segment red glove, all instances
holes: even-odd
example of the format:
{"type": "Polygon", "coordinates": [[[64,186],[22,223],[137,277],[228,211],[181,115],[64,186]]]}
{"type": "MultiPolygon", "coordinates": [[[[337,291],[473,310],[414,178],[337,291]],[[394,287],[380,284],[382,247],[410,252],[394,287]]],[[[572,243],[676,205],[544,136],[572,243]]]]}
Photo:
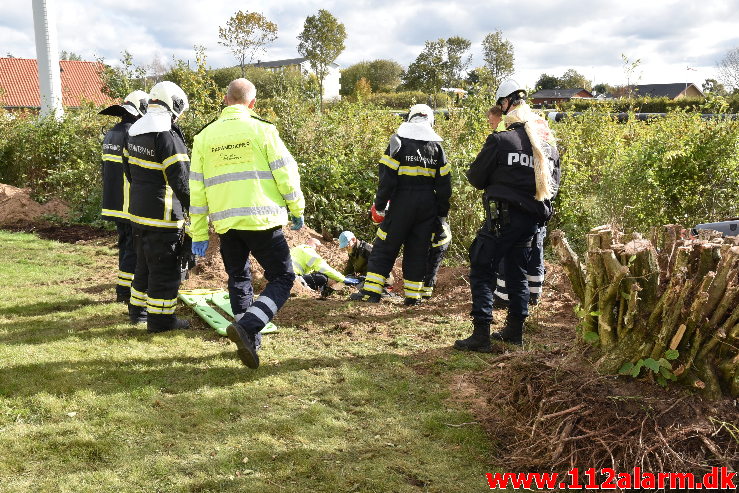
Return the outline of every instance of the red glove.
{"type": "Polygon", "coordinates": [[[377,211],[375,206],[373,203],[370,210],[370,215],[371,219],[375,224],[379,224],[382,223],[385,217],[385,211],[377,211]]]}

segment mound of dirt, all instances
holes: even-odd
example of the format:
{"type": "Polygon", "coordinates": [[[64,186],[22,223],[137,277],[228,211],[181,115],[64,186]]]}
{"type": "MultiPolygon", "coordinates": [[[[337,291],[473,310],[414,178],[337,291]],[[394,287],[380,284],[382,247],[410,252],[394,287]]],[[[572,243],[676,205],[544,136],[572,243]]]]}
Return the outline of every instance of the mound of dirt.
{"type": "MultiPolygon", "coordinates": [[[[204,258],[199,259],[196,267],[191,271],[189,279],[182,285],[186,289],[203,288],[222,288],[226,286],[228,277],[219,252],[220,241],[218,236],[211,231],[208,249],[204,258]]],[[[284,226],[283,232],[290,248],[304,243],[311,238],[321,241],[321,245],[317,249],[317,253],[332,267],[341,272],[344,268],[348,260],[348,253],[339,249],[338,239],[327,239],[321,234],[306,226],[296,232],[284,226]]],[[[252,278],[255,292],[259,292],[265,286],[264,269],[250,256],[252,278]]],[[[395,279],[394,292],[402,293],[403,284],[402,271],[402,256],[398,257],[392,272],[395,279]]],[[[317,293],[296,284],[293,290],[293,295],[317,296],[317,293]]]]}
{"type": "Polygon", "coordinates": [[[62,218],[68,218],[71,210],[69,206],[64,202],[58,199],[53,199],[44,204],[40,204],[31,198],[30,189],[23,189],[4,184],[0,184],[0,225],[4,226],[28,223],[34,223],[42,221],[44,216],[56,216],[62,218]]]}

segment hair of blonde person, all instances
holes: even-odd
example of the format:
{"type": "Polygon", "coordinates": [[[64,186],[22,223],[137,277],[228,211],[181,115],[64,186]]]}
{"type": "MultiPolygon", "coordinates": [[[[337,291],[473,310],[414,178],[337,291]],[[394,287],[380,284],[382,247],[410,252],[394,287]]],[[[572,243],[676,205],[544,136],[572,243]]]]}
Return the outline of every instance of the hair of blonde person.
{"type": "Polygon", "coordinates": [[[536,200],[542,201],[546,199],[551,199],[553,195],[554,185],[552,174],[553,163],[550,159],[549,150],[544,146],[537,127],[537,119],[540,119],[522,99],[515,104],[514,108],[508,111],[505,119],[507,127],[515,123],[523,123],[526,132],[530,140],[534,155],[534,166],[536,186],[536,192],[535,196],[536,200]]]}
{"type": "Polygon", "coordinates": [[[227,95],[228,99],[231,104],[248,104],[256,98],[256,89],[253,83],[243,77],[230,82],[227,89],[227,95]]]}

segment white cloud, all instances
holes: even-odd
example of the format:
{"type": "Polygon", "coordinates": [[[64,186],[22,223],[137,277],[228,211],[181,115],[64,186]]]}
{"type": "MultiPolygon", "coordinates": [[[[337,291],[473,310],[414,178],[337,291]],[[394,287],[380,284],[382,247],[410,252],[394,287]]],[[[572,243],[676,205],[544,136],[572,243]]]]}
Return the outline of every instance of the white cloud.
{"type": "MultiPolygon", "coordinates": [[[[173,57],[194,59],[193,44],[206,46],[210,65],[215,67],[231,65],[235,62],[226,48],[218,44],[218,29],[238,8],[258,10],[279,25],[279,38],[260,59],[276,59],[297,56],[297,38],[306,17],[325,7],[345,24],[348,35],[345,52],[336,61],[345,66],[364,60],[388,58],[407,66],[420,51],[425,41],[457,35],[471,39],[474,51],[473,65],[481,65],[480,41],[488,33],[500,28],[514,45],[517,77],[532,86],[542,72],[558,76],[569,68],[574,68],[596,82],[624,83],[621,53],[633,59],[641,59],[642,83],[685,81],[686,77],[698,84],[708,77],[715,77],[715,64],[729,48],[739,46],[739,9],[724,0],[703,0],[697,3],[674,0],[661,2],[593,0],[589,1],[541,0],[426,0],[359,0],[350,3],[331,0],[319,3],[305,0],[277,0],[257,6],[236,4],[222,0],[161,0],[157,2],[108,0],[49,0],[57,2],[59,49],[76,52],[88,60],[98,56],[110,61],[118,59],[122,50],[129,50],[138,64],[149,64],[157,52],[167,61],[173,57]],[[698,71],[686,71],[688,65],[698,71]]],[[[7,53],[22,57],[35,58],[31,2],[15,2],[0,16],[0,55],[7,53]]]]}

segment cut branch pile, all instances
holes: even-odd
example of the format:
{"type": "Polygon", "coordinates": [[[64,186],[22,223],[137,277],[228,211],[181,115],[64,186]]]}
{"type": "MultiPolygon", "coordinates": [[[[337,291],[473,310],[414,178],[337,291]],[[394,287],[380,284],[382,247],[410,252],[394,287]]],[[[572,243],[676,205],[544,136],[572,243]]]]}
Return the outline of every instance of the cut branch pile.
{"type": "Polygon", "coordinates": [[[574,467],[598,469],[608,467],[625,472],[638,465],[644,471],[683,471],[697,474],[710,471],[712,467],[724,467],[735,471],[739,465],[739,433],[735,421],[736,409],[730,400],[708,401],[693,395],[645,386],[640,382],[617,379],[612,376],[590,373],[573,358],[559,360],[556,354],[510,353],[492,361],[493,368],[478,376],[479,384],[488,394],[488,400],[495,411],[479,418],[492,430],[502,449],[498,455],[501,468],[511,471],[551,471],[564,473],[574,467]]]}
{"type": "Polygon", "coordinates": [[[587,250],[583,263],[570,247],[563,232],[557,230],[551,234],[552,244],[564,266],[580,304],[578,314],[582,320],[582,337],[589,342],[598,342],[604,354],[597,364],[602,371],[613,373],[617,371],[635,376],[649,374],[664,384],[668,380],[677,380],[688,386],[699,389],[708,397],[717,398],[723,395],[739,396],[739,299],[739,237],[722,238],[720,232],[702,231],[698,237],[691,237],[677,224],[652,229],[649,240],[636,233],[627,237],[611,226],[595,227],[587,236],[587,250]]]}

